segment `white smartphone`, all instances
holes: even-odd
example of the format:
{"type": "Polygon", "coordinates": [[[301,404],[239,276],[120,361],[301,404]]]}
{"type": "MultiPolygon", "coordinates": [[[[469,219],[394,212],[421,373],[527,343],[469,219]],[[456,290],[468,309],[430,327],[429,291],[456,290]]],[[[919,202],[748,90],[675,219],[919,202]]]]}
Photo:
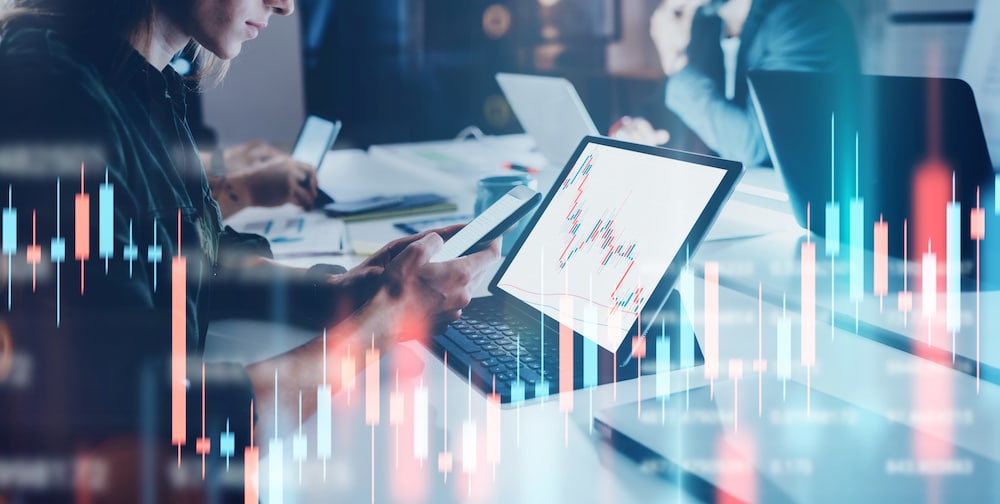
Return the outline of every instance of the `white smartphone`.
{"type": "Polygon", "coordinates": [[[541,194],[536,191],[524,186],[516,186],[509,191],[458,232],[445,242],[440,250],[431,258],[429,262],[441,262],[451,260],[476,251],[494,240],[504,233],[533,208],[541,198],[541,194]]]}
{"type": "MultiPolygon", "coordinates": [[[[340,121],[331,121],[311,114],[306,119],[300,131],[291,155],[293,159],[312,165],[318,170],[327,153],[339,134],[342,125],[340,121]]],[[[332,197],[320,190],[315,203],[315,207],[322,207],[332,202],[332,197]]]]}

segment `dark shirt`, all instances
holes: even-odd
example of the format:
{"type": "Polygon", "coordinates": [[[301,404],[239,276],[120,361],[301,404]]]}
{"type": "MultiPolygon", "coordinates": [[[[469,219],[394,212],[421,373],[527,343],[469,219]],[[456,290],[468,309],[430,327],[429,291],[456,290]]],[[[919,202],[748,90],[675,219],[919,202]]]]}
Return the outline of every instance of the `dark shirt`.
{"type": "Polygon", "coordinates": [[[222,228],[219,210],[211,196],[186,119],[185,82],[169,67],[162,72],[152,66],[125,41],[114,37],[78,41],[36,23],[14,22],[0,36],[0,185],[17,211],[17,249],[12,258],[10,310],[0,316],[12,336],[14,351],[31,361],[29,378],[19,386],[0,384],[0,421],[3,425],[0,444],[12,452],[59,452],[124,434],[170,446],[171,403],[169,370],[174,315],[181,315],[188,381],[185,453],[192,453],[205,417],[206,435],[213,440],[210,461],[220,461],[218,436],[227,426],[235,434],[238,459],[249,439],[252,386],[242,365],[210,362],[205,368],[206,410],[202,411],[202,362],[212,290],[209,280],[217,273],[221,244],[241,241],[222,228]],[[57,263],[51,242],[57,236],[65,239],[65,262],[57,263]],[[82,218],[78,205],[81,191],[89,196],[89,219],[82,218]],[[113,189],[113,206],[102,212],[105,183],[113,189]],[[32,270],[28,245],[40,245],[40,259],[32,270]],[[82,224],[89,224],[89,247],[85,243],[82,224]],[[186,263],[185,273],[177,266],[180,256],[186,263]]]}
{"type": "Polygon", "coordinates": [[[751,70],[775,70],[833,72],[858,72],[859,64],[853,27],[847,14],[837,0],[754,0],[740,36],[741,42],[737,58],[735,92],[732,100],[726,100],[723,57],[720,41],[723,34],[723,24],[718,17],[697,15],[692,26],[692,40],[688,50],[690,64],[667,80],[665,103],[710,148],[722,157],[741,161],[751,166],[767,164],[769,157],[755,110],[748,99],[747,72],[751,70]]]}

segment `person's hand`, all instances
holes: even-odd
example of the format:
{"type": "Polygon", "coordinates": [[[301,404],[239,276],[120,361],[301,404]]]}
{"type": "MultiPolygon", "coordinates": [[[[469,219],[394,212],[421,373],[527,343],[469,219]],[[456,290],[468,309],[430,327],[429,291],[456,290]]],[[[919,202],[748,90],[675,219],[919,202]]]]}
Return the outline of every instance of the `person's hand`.
{"type": "Polygon", "coordinates": [[[428,263],[429,259],[439,250],[443,243],[442,237],[433,231],[410,243],[392,259],[382,275],[382,286],[369,306],[386,315],[383,344],[402,338],[426,337],[439,331],[447,323],[458,319],[461,315],[461,310],[470,302],[473,290],[483,278],[489,266],[500,257],[499,239],[482,251],[452,260],[438,263],[428,263]]]}
{"type": "Polygon", "coordinates": [[[286,154],[280,153],[265,160],[256,168],[230,176],[234,183],[241,179],[246,186],[249,197],[248,205],[268,207],[278,206],[287,203],[293,203],[306,209],[312,208],[318,193],[315,169],[308,164],[296,161],[286,154]]]}
{"type": "Polygon", "coordinates": [[[385,269],[380,266],[358,265],[345,273],[326,275],[324,282],[333,288],[329,291],[334,295],[329,301],[334,304],[330,308],[333,315],[330,321],[338,321],[350,315],[372,299],[381,287],[383,282],[382,277],[385,269]]]}
{"type": "Polygon", "coordinates": [[[283,154],[281,151],[272,145],[262,140],[257,140],[225,149],[223,152],[223,158],[226,172],[233,173],[257,169],[272,158],[283,154]]]}
{"type": "Polygon", "coordinates": [[[688,65],[687,49],[691,40],[691,30],[694,17],[697,11],[708,0],[664,0],[661,4],[653,13],[650,24],[650,35],[659,54],[662,69],[667,76],[673,75],[688,65]]]}
{"type": "Polygon", "coordinates": [[[620,119],[613,125],[609,131],[609,136],[613,138],[635,143],[655,146],[664,144],[668,142],[670,138],[670,134],[666,130],[660,129],[655,129],[649,121],[640,117],[636,118],[625,116],[620,119]]]}
{"type": "Polygon", "coordinates": [[[228,148],[223,153],[223,159],[229,182],[234,186],[233,193],[246,195],[248,201],[242,206],[258,206],[271,207],[289,203],[293,203],[307,209],[313,206],[318,192],[315,167],[295,160],[269,143],[259,140],[228,148]]]}
{"type": "Polygon", "coordinates": [[[444,240],[447,240],[465,226],[464,224],[457,224],[451,226],[425,231],[421,233],[397,239],[387,244],[370,256],[365,259],[358,267],[373,267],[384,268],[388,266],[393,260],[399,254],[411,244],[422,239],[432,233],[436,234],[444,240]]]}

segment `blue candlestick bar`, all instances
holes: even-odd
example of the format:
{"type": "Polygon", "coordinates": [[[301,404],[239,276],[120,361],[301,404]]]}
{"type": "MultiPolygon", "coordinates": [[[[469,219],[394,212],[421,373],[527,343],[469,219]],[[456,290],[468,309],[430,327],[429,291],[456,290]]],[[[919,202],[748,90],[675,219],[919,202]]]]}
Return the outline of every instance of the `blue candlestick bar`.
{"type": "Polygon", "coordinates": [[[113,257],[114,248],[113,239],[114,199],[114,187],[109,182],[108,170],[106,168],[105,182],[99,186],[99,238],[98,242],[99,256],[105,260],[105,273],[108,272],[109,259],[113,257]]]}

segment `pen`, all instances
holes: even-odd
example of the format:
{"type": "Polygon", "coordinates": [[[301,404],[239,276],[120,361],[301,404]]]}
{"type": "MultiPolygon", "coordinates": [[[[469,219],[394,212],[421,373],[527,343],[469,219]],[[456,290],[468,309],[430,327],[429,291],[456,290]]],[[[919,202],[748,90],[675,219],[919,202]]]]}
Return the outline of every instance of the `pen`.
{"type": "Polygon", "coordinates": [[[518,171],[531,174],[537,174],[540,170],[536,168],[528,166],[512,163],[504,163],[502,166],[507,169],[518,171]]]}

